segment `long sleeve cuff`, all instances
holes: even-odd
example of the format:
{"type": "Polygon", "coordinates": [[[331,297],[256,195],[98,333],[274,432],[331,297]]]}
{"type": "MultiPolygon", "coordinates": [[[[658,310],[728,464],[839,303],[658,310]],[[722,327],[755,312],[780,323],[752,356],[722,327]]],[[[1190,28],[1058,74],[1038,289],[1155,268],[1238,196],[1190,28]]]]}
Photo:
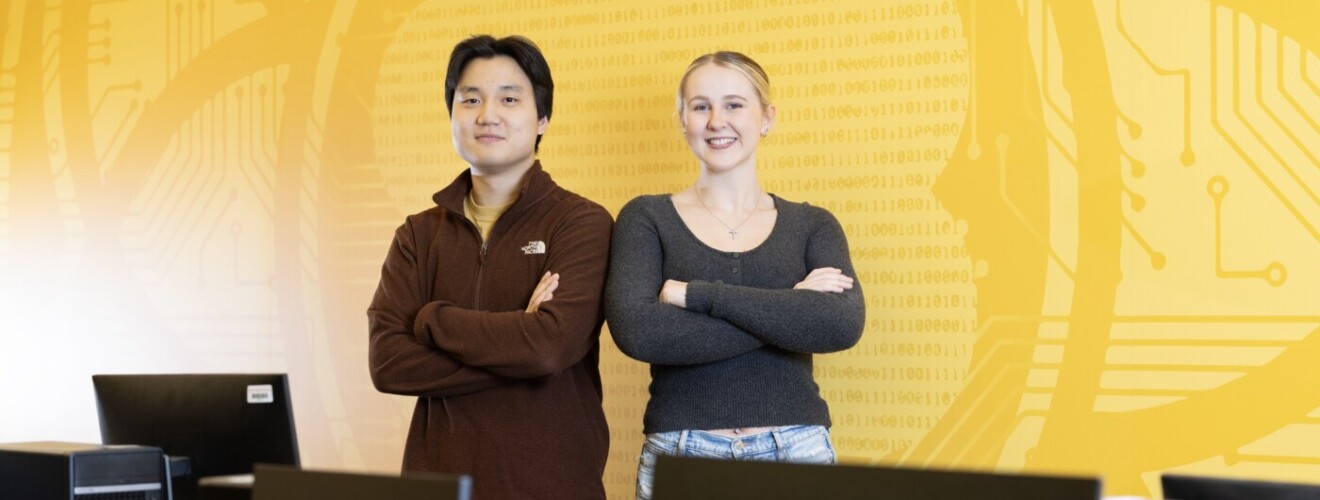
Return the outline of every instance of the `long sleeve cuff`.
{"type": "Polygon", "coordinates": [[[723,282],[717,281],[712,281],[695,280],[688,283],[686,290],[685,297],[686,309],[690,311],[702,314],[708,314],[712,311],[716,296],[718,287],[723,282]]]}
{"type": "Polygon", "coordinates": [[[414,319],[413,335],[421,345],[434,349],[437,345],[427,326],[427,320],[435,315],[436,311],[444,304],[440,301],[433,301],[426,304],[419,310],[414,319]]]}

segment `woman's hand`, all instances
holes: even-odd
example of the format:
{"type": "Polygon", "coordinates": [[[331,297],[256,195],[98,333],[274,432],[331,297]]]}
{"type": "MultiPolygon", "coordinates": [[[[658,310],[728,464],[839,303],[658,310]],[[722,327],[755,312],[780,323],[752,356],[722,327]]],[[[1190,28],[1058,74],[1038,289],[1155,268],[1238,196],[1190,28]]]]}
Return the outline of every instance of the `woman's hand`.
{"type": "Polygon", "coordinates": [[[822,292],[840,293],[853,287],[854,282],[853,278],[844,275],[840,269],[827,267],[812,270],[805,279],[796,284],[793,288],[797,289],[812,290],[822,292]]]}
{"type": "Polygon", "coordinates": [[[539,307],[542,303],[550,301],[553,297],[553,293],[557,288],[559,284],[559,275],[556,273],[546,272],[534,290],[525,311],[528,313],[534,313],[538,311],[539,307]]]}
{"type": "Polygon", "coordinates": [[[665,282],[660,292],[659,297],[660,302],[682,308],[686,308],[686,293],[687,283],[670,279],[665,282]]]}

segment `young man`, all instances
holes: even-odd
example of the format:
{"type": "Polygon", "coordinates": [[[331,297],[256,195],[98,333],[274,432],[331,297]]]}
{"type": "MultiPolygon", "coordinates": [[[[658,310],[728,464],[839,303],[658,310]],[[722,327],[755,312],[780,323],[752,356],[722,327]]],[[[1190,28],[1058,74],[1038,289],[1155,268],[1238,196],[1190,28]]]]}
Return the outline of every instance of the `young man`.
{"type": "Polygon", "coordinates": [[[551,115],[553,84],[548,66],[535,44],[523,37],[476,36],[457,44],[451,56],[445,82],[455,148],[470,167],[432,198],[438,206],[408,217],[396,233],[383,267],[381,281],[368,311],[370,334],[370,373],[378,391],[418,397],[405,451],[402,470],[471,474],[475,497],[484,500],[553,498],[604,499],[602,482],[609,437],[602,406],[598,340],[603,320],[602,301],[612,219],[603,207],[557,186],[534,157],[551,115]]]}

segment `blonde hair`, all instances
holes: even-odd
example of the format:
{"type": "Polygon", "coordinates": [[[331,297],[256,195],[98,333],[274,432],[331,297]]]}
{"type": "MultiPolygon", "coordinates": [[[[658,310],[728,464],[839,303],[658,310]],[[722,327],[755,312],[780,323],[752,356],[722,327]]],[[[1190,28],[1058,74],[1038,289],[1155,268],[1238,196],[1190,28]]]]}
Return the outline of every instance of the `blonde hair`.
{"type": "Polygon", "coordinates": [[[771,106],[771,96],[768,76],[759,64],[749,57],[741,53],[733,51],[720,51],[699,56],[688,67],[679,83],[676,101],[676,111],[681,120],[685,108],[684,103],[684,90],[686,82],[693,71],[702,66],[712,64],[737,71],[748,79],[756,92],[764,110],[771,106]]]}

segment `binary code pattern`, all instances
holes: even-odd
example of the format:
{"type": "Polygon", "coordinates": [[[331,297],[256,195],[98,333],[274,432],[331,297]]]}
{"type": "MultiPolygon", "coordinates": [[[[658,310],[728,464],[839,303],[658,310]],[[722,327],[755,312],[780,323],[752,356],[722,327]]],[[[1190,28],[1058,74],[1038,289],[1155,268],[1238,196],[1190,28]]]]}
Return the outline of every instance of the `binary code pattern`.
{"type": "MultiPolygon", "coordinates": [[[[975,328],[972,267],[961,240],[961,226],[950,218],[929,190],[961,132],[968,92],[967,51],[958,14],[951,1],[928,1],[875,5],[853,2],[798,2],[762,0],[708,4],[658,3],[646,7],[582,6],[553,2],[540,9],[497,3],[456,8],[442,3],[426,3],[411,13],[384,55],[374,114],[381,175],[400,210],[409,213],[427,205],[431,192],[464,168],[452,150],[443,94],[443,67],[452,43],[472,33],[525,33],[545,50],[556,79],[556,108],[540,156],[558,181],[614,210],[636,195],[679,191],[695,180],[697,165],[683,140],[674,109],[676,83],[689,62],[700,54],[719,49],[739,50],[758,60],[770,76],[779,119],[757,156],[765,188],[788,199],[806,201],[830,209],[843,223],[868,300],[868,326],[860,346],[842,354],[818,357],[817,375],[834,415],[836,444],[844,460],[869,460],[911,445],[937,421],[956,396],[966,371],[971,331],[975,328]]],[[[608,346],[601,365],[613,445],[605,479],[612,498],[631,495],[649,378],[645,367],[608,346]]]]}
{"type": "MultiPolygon", "coordinates": [[[[844,223],[868,302],[867,332],[856,349],[817,358],[817,378],[834,414],[836,445],[843,461],[1104,474],[1108,494],[1157,494],[1150,478],[1162,470],[1308,479],[1317,471],[1317,289],[1320,278],[1320,68],[1319,3],[1216,0],[1070,2],[744,0],[637,3],[575,0],[291,3],[165,0],[150,2],[12,2],[0,8],[0,326],[0,365],[23,375],[0,383],[5,400],[30,402],[0,424],[0,440],[96,440],[87,375],[107,371],[290,371],[306,465],[396,471],[413,400],[376,393],[366,372],[366,308],[394,227],[464,168],[451,145],[440,80],[450,47],[471,33],[525,34],[544,48],[557,80],[557,107],[540,155],[559,182],[615,210],[634,195],[677,191],[694,181],[698,167],[683,141],[673,108],[676,81],[692,57],[721,48],[747,52],[769,71],[780,116],[759,154],[761,181],[776,195],[827,207],[844,223]],[[45,353],[61,353],[73,368],[51,370],[45,353]]],[[[613,445],[605,479],[611,498],[630,498],[649,375],[606,341],[602,367],[613,445]]]]}

